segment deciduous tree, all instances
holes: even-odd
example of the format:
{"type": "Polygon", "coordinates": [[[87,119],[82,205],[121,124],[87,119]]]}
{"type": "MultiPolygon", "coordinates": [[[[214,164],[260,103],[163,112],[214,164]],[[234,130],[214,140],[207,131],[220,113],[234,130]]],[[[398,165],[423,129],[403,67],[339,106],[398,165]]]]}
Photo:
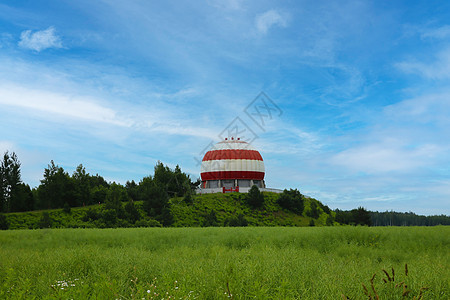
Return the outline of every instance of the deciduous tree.
{"type": "Polygon", "coordinates": [[[38,208],[62,208],[66,202],[72,207],[77,206],[77,202],[75,190],[75,185],[72,179],[67,172],[65,172],[63,168],[56,165],[53,160],[44,171],[44,176],[38,189],[38,197],[39,199],[38,208]]]}

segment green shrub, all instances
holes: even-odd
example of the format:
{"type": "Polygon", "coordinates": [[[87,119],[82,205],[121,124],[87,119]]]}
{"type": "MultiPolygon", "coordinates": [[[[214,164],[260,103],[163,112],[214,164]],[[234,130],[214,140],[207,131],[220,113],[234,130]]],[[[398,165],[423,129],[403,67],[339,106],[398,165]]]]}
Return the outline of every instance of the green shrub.
{"type": "Polygon", "coordinates": [[[92,209],[94,208],[89,208],[85,213],[85,214],[82,220],[86,222],[98,220],[101,216],[97,211],[98,210],[92,209]]]}
{"type": "Polygon", "coordinates": [[[283,208],[294,212],[300,215],[301,215],[304,209],[304,201],[303,196],[296,188],[295,190],[291,189],[289,191],[285,189],[280,195],[277,201],[279,205],[283,208]]]}
{"type": "Polygon", "coordinates": [[[109,209],[115,210],[116,214],[116,218],[121,218],[121,219],[125,218],[125,210],[124,210],[122,202],[127,201],[128,199],[128,195],[126,189],[122,186],[118,184],[114,183],[110,185],[110,187],[107,194],[105,202],[105,206],[106,210],[111,210],[109,209]]]}
{"type": "Polygon", "coordinates": [[[64,204],[63,211],[64,213],[69,214],[71,213],[71,209],[68,203],[67,202],[64,204]]]}
{"type": "Polygon", "coordinates": [[[331,214],[328,214],[326,218],[326,225],[329,226],[333,226],[333,218],[331,214]]]}
{"type": "Polygon", "coordinates": [[[193,198],[190,190],[188,190],[188,193],[187,191],[183,199],[184,202],[189,205],[193,204],[193,198]]]}
{"type": "Polygon", "coordinates": [[[264,202],[264,195],[260,192],[259,188],[255,185],[253,185],[249,191],[246,198],[247,198],[247,202],[250,206],[254,208],[258,208],[262,206],[264,202]]]}
{"type": "Polygon", "coordinates": [[[319,207],[318,209],[317,201],[312,199],[311,198],[310,204],[310,208],[307,212],[306,214],[310,217],[315,219],[319,218],[320,214],[319,207]]]}
{"type": "Polygon", "coordinates": [[[43,212],[41,217],[39,221],[39,228],[51,228],[53,221],[48,212],[43,212]]]}
{"type": "Polygon", "coordinates": [[[248,222],[244,215],[240,213],[237,217],[234,216],[226,218],[224,224],[225,226],[234,227],[243,227],[248,226],[248,222]]]}
{"type": "Polygon", "coordinates": [[[218,220],[216,214],[217,213],[213,210],[212,210],[207,214],[206,214],[204,219],[202,223],[202,227],[214,227],[219,225],[218,220]]]}
{"type": "Polygon", "coordinates": [[[139,219],[135,224],[136,227],[162,227],[161,223],[156,220],[152,219],[139,219]]]}
{"type": "Polygon", "coordinates": [[[125,206],[125,212],[126,218],[129,222],[133,224],[138,220],[139,220],[140,216],[139,212],[135,205],[133,199],[132,201],[131,197],[125,206]]]}
{"type": "Polygon", "coordinates": [[[107,228],[108,227],[115,227],[115,226],[118,221],[117,215],[117,211],[114,209],[106,209],[102,211],[102,218],[107,228]]]}
{"type": "Polygon", "coordinates": [[[0,213],[0,230],[7,230],[9,228],[9,224],[7,220],[5,215],[0,213]]]}

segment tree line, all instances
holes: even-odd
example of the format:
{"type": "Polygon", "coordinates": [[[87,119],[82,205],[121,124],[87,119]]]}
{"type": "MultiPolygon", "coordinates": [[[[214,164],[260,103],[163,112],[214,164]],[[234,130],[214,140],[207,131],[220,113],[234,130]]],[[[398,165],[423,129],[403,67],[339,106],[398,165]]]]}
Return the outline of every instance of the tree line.
{"type": "Polygon", "coordinates": [[[355,225],[382,226],[427,226],[446,225],[450,225],[450,216],[442,215],[425,216],[416,214],[412,212],[404,212],[406,213],[392,211],[380,212],[376,211],[376,212],[369,211],[360,206],[359,208],[347,211],[336,209],[336,221],[342,224],[355,225]]]}
{"type": "Polygon", "coordinates": [[[139,218],[136,213],[134,201],[143,201],[143,208],[149,217],[160,220],[162,224],[170,225],[169,197],[182,196],[188,200],[200,181],[193,182],[188,174],[183,173],[178,165],[173,170],[159,161],[155,167],[153,176],[146,176],[138,184],[134,180],[127,181],[125,185],[107,182],[102,176],[88,174],[85,168],[81,163],[71,175],[52,161],[44,170],[43,177],[38,187],[33,188],[22,182],[20,169],[21,165],[16,154],[6,151],[0,165],[0,213],[19,212],[46,209],[63,208],[68,211],[73,207],[86,206],[96,204],[105,204],[105,210],[102,216],[106,222],[114,222],[118,219],[125,219],[135,221],[139,218]],[[124,208],[122,202],[127,202],[124,208]]]}
{"type": "Polygon", "coordinates": [[[391,211],[381,212],[375,211],[377,212],[370,212],[370,214],[373,226],[427,226],[446,225],[450,225],[450,217],[445,215],[436,215],[428,216],[418,215],[412,212],[397,212],[391,211]]]}
{"type": "Polygon", "coordinates": [[[369,210],[368,212],[364,207],[357,207],[359,208],[348,211],[345,211],[337,209],[335,210],[336,214],[336,221],[342,224],[353,225],[363,225],[372,226],[372,221],[369,210]]]}

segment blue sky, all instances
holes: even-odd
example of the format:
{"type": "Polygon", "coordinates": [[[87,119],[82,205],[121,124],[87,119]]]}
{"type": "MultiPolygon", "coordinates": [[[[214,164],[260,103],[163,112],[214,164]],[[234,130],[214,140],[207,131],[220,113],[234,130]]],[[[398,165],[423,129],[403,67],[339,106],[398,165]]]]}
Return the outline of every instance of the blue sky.
{"type": "Polygon", "coordinates": [[[444,1],[253,1],[80,1],[3,1],[0,6],[0,151],[16,151],[22,164],[22,179],[32,186],[37,186],[45,168],[52,159],[71,174],[81,162],[92,175],[98,173],[108,180],[123,183],[151,174],[158,159],[173,168],[177,163],[194,178],[199,177],[201,154],[210,143],[219,141],[225,130],[239,126],[265,159],[267,186],[275,188],[296,188],[334,208],[348,209],[363,206],[371,210],[411,211],[422,214],[450,214],[450,4],[444,1]],[[263,108],[259,117],[247,112],[258,106],[260,91],[270,97],[271,116],[263,108]]]}

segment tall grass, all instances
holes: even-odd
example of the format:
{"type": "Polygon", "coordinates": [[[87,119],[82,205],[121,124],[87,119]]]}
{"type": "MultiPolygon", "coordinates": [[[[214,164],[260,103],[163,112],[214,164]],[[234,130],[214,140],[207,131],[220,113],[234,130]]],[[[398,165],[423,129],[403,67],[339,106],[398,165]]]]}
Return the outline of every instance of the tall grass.
{"type": "MultiPolygon", "coordinates": [[[[368,299],[362,284],[370,288],[370,280],[375,273],[373,284],[381,299],[411,299],[422,291],[424,299],[448,299],[450,295],[449,289],[450,267],[449,257],[450,227],[433,227],[378,228],[356,227],[285,228],[281,227],[217,228],[144,228],[122,229],[55,229],[24,231],[20,230],[0,232],[0,299],[36,298],[161,299],[285,299],[368,299]],[[402,270],[407,262],[409,271],[407,281],[410,292],[405,297],[395,289],[387,289],[382,270],[402,270]]],[[[405,279],[396,274],[396,280],[405,279]]]]}

